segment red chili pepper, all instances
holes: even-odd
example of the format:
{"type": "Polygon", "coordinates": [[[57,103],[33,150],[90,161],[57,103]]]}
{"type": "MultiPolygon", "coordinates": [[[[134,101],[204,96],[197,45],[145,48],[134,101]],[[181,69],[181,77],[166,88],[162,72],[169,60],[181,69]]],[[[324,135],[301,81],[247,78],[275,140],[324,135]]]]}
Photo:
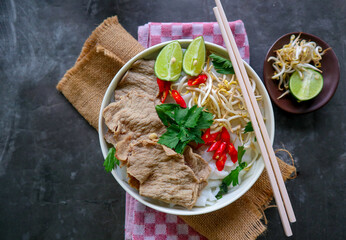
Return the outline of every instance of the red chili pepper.
{"type": "Polygon", "coordinates": [[[217,141],[220,133],[218,132],[211,134],[210,132],[210,128],[206,130],[204,134],[203,134],[201,138],[203,139],[204,143],[205,144],[199,144],[197,145],[197,149],[203,145],[210,145],[217,141]]]}
{"type": "Polygon", "coordinates": [[[159,97],[161,94],[161,102],[164,103],[168,95],[170,88],[171,84],[172,83],[168,81],[164,81],[158,78],[157,77],[157,82],[159,89],[159,97]]]}
{"type": "Polygon", "coordinates": [[[220,159],[216,161],[216,166],[218,170],[218,171],[222,171],[224,169],[225,163],[227,159],[226,153],[225,155],[224,153],[220,158],[220,159]]]}
{"type": "Polygon", "coordinates": [[[222,142],[221,140],[215,142],[208,148],[207,152],[216,151],[218,149],[222,142]]]}
{"type": "Polygon", "coordinates": [[[225,127],[223,127],[221,133],[221,139],[227,143],[230,143],[230,135],[228,131],[225,127]]]}
{"type": "Polygon", "coordinates": [[[210,133],[210,129],[211,128],[207,129],[205,133],[202,136],[202,138],[206,145],[208,145],[214,143],[216,141],[219,134],[219,132],[217,132],[212,134],[210,133]]]}
{"type": "Polygon", "coordinates": [[[227,144],[226,142],[222,142],[218,148],[213,156],[214,161],[215,160],[219,160],[220,159],[222,155],[226,154],[227,144]]]}
{"type": "Polygon", "coordinates": [[[207,75],[199,75],[198,77],[189,79],[188,82],[188,86],[192,86],[201,84],[206,82],[207,78],[208,78],[207,75]]]}
{"type": "Polygon", "coordinates": [[[164,92],[165,88],[165,82],[167,82],[162,80],[158,78],[157,77],[157,82],[159,89],[160,94],[162,92],[164,92]]]}
{"type": "Polygon", "coordinates": [[[178,104],[182,107],[185,108],[187,107],[185,102],[181,95],[180,95],[178,91],[174,90],[172,90],[171,93],[172,96],[176,102],[178,104]]]}
{"type": "Polygon", "coordinates": [[[165,91],[163,92],[160,100],[161,100],[161,103],[164,103],[168,95],[169,91],[168,89],[167,91],[165,91]]]}
{"type": "Polygon", "coordinates": [[[229,155],[230,155],[232,162],[234,163],[238,161],[238,153],[233,144],[231,143],[229,143],[228,146],[227,150],[229,155]]]}

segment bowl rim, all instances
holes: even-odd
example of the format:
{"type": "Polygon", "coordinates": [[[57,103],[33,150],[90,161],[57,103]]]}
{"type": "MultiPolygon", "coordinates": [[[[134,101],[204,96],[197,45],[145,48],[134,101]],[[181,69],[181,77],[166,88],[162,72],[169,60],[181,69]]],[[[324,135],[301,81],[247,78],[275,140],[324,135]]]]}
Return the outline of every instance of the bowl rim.
{"type": "MultiPolygon", "coordinates": [[[[310,113],[318,110],[325,106],[333,97],[337,89],[340,79],[340,64],[336,55],[332,48],[329,44],[319,37],[315,35],[301,31],[287,33],[283,35],[276,39],[274,43],[269,48],[264,59],[263,66],[263,82],[272,101],[278,107],[282,110],[292,114],[297,114],[297,115],[310,113]],[[336,80],[334,83],[334,87],[331,91],[329,96],[324,100],[322,104],[317,107],[302,111],[296,110],[298,109],[292,110],[282,103],[280,104],[278,100],[274,97],[272,92],[268,87],[268,73],[266,70],[266,66],[271,63],[266,62],[270,56],[273,56],[272,52],[278,43],[280,41],[285,38],[289,39],[291,35],[297,35],[300,34],[316,42],[320,42],[325,45],[329,48],[333,58],[335,59],[336,76],[336,80]]],[[[317,103],[314,104],[317,105],[317,103]]]]}
{"type": "MultiPolygon", "coordinates": [[[[261,157],[258,161],[260,162],[258,169],[251,177],[251,181],[247,185],[240,189],[237,189],[237,195],[234,196],[232,200],[214,204],[214,205],[205,207],[195,208],[199,210],[175,209],[150,203],[138,194],[137,195],[132,192],[123,180],[119,178],[114,168],[111,172],[113,176],[124,190],[142,204],[159,211],[175,215],[198,215],[208,213],[222,208],[230,204],[238,199],[246,193],[255,183],[263,172],[264,166],[263,160],[261,157]]],[[[100,109],[98,125],[98,133],[101,150],[104,158],[106,158],[108,151],[107,143],[104,138],[102,111],[109,103],[109,101],[117,86],[117,84],[135,61],[144,58],[152,53],[157,51],[172,41],[168,41],[153,46],[144,50],[133,57],[119,70],[110,83],[104,95],[100,109]]],[[[260,84],[264,92],[264,96],[267,100],[269,112],[267,113],[272,123],[269,130],[271,142],[273,144],[275,132],[275,123],[273,107],[266,89],[263,83],[255,71],[251,68],[249,64],[244,61],[246,70],[248,71],[257,78],[256,84],[260,84]]],[[[227,55],[227,50],[220,46],[209,42],[205,42],[207,50],[209,47],[214,48],[227,55]]],[[[181,43],[182,44],[189,44],[193,39],[181,39],[179,40],[173,40],[181,43]]]]}

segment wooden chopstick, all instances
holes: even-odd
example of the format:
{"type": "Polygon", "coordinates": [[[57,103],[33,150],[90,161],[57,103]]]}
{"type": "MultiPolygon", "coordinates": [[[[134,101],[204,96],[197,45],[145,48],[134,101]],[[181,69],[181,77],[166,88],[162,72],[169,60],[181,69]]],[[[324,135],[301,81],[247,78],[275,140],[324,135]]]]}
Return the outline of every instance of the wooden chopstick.
{"type": "MultiPolygon", "coordinates": [[[[251,121],[252,121],[255,132],[267,170],[274,194],[284,229],[287,236],[291,236],[292,233],[280,193],[276,178],[280,178],[283,184],[283,181],[280,170],[276,175],[273,171],[269,156],[277,163],[270,141],[265,142],[266,136],[269,141],[269,137],[264,124],[263,118],[260,112],[259,108],[252,91],[251,90],[249,80],[239,53],[232,34],[228,36],[227,32],[231,32],[229,28],[228,22],[224,14],[220,1],[216,0],[217,5],[223,14],[223,18],[220,14],[220,10],[218,8],[214,8],[214,12],[218,21],[228,51],[232,62],[233,63],[235,72],[239,80],[239,83],[243,93],[245,102],[248,109],[251,121]]],[[[288,207],[290,203],[285,186],[282,184],[284,186],[282,193],[286,192],[287,199],[285,199],[288,207]]],[[[293,216],[292,220],[296,220],[291,206],[291,217],[293,216]]],[[[289,206],[286,210],[289,210],[289,206]]]]}
{"type": "MultiPolygon", "coordinates": [[[[254,108],[257,120],[260,126],[260,129],[267,149],[276,178],[279,188],[286,210],[290,222],[295,222],[296,220],[295,216],[283,179],[276,157],[269,138],[263,119],[253,92],[251,90],[250,83],[244,65],[233,37],[233,35],[229,27],[226,27],[226,32],[231,42],[232,49],[236,56],[236,58],[244,79],[245,79],[244,83],[245,83],[250,99],[254,108]]],[[[221,4],[220,0],[216,0],[216,4],[218,8],[223,24],[229,26],[225,13],[221,4]]]]}
{"type": "Polygon", "coordinates": [[[241,71],[247,91],[254,109],[257,120],[269,155],[271,164],[274,170],[274,172],[284,204],[290,222],[296,222],[296,218],[285,186],[281,172],[273,149],[264,123],[263,118],[258,106],[257,102],[253,93],[251,90],[251,86],[244,65],[237,47],[232,33],[229,27],[227,19],[220,0],[215,0],[218,9],[224,26],[228,37],[231,43],[231,46],[235,55],[236,60],[241,71]]]}

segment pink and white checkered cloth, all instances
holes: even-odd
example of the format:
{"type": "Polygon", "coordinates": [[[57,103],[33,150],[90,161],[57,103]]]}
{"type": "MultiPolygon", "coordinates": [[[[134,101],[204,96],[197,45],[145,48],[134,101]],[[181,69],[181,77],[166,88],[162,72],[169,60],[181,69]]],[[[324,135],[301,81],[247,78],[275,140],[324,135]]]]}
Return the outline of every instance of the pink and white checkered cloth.
{"type": "MultiPolygon", "coordinates": [[[[136,200],[128,194],[126,194],[125,236],[125,240],[202,240],[206,239],[175,215],[166,214],[147,207],[136,200]]],[[[155,23],[151,22],[138,28],[138,42],[145,47],[149,47],[165,41],[180,39],[191,39],[202,35],[205,41],[214,43],[223,46],[224,44],[218,24],[212,22],[176,23],[155,23]]],[[[249,63],[250,57],[248,40],[244,25],[240,19],[229,23],[242,58],[249,63]]]]}

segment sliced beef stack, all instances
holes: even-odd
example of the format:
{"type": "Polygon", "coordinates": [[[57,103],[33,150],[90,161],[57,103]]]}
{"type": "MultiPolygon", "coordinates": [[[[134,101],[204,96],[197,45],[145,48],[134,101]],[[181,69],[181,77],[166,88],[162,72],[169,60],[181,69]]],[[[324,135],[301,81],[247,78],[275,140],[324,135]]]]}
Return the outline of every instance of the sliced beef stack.
{"type": "Polygon", "coordinates": [[[116,147],[116,157],[122,161],[122,166],[126,165],[129,178],[129,184],[133,187],[139,190],[140,195],[183,206],[190,209],[194,206],[200,192],[207,184],[207,179],[211,171],[206,161],[197,154],[193,152],[191,148],[187,147],[183,155],[178,154],[172,150],[164,146],[157,143],[157,139],[154,141],[152,136],[160,136],[167,130],[158,117],[154,106],[159,102],[156,97],[158,90],[154,73],[154,61],[138,60],[132,67],[119,83],[115,92],[115,102],[111,103],[104,109],[103,114],[106,124],[109,130],[105,137],[106,141],[112,144],[116,147]]]}

